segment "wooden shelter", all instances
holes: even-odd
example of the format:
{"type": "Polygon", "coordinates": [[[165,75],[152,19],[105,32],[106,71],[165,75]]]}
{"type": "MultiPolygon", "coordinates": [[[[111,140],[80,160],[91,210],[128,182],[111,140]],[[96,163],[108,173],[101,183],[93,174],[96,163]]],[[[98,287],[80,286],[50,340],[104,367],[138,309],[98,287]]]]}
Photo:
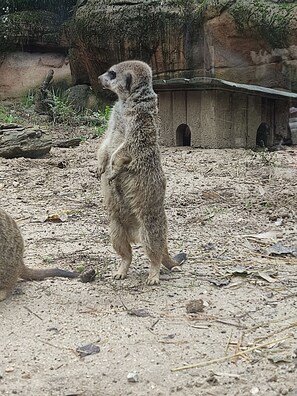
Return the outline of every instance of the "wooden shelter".
{"type": "Polygon", "coordinates": [[[154,89],[158,93],[161,122],[161,143],[168,146],[188,146],[208,148],[218,148],[255,147],[257,143],[261,145],[270,146],[284,138],[288,139],[289,111],[290,107],[297,104],[297,94],[280,90],[245,84],[240,84],[213,78],[199,77],[190,79],[181,78],[168,80],[154,80],[154,89]]]}

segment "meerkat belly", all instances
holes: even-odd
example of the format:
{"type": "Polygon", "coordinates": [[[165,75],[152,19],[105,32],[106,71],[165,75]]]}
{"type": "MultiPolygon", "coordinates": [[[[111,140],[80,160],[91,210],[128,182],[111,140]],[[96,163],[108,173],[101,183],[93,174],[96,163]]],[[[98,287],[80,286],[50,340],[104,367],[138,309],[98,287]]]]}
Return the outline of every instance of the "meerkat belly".
{"type": "Polygon", "coordinates": [[[152,210],[153,207],[163,205],[165,194],[165,178],[163,172],[152,169],[151,172],[146,171],[133,174],[128,171],[124,174],[121,175],[121,179],[119,185],[122,191],[121,198],[122,198],[121,202],[126,209],[131,213],[135,214],[146,210],[152,210]]]}

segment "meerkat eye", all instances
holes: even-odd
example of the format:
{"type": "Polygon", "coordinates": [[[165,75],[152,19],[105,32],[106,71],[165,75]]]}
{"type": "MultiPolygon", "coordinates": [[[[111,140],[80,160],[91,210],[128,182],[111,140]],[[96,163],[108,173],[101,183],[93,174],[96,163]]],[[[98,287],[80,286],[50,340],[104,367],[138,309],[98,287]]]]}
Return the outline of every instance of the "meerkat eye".
{"type": "Polygon", "coordinates": [[[115,79],[116,77],[116,72],[112,70],[110,70],[109,72],[108,70],[108,74],[110,78],[111,79],[115,79]]]}

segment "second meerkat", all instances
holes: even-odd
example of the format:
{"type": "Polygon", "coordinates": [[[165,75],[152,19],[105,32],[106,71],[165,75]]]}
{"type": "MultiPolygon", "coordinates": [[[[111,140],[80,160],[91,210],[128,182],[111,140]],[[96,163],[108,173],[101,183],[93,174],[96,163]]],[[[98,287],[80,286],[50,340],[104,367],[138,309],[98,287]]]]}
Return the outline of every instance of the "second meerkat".
{"type": "Polygon", "coordinates": [[[58,268],[34,269],[25,265],[23,257],[24,255],[24,242],[19,228],[15,220],[10,215],[0,208],[0,301],[4,300],[11,294],[19,278],[26,280],[42,280],[48,277],[60,277],[75,278],[79,276],[80,273],[63,270],[58,268]]]}
{"type": "Polygon", "coordinates": [[[151,263],[147,284],[152,285],[158,284],[161,264],[170,269],[185,260],[185,254],[180,255],[174,260],[168,255],[167,240],[167,221],[164,206],[166,179],[162,168],[160,152],[158,143],[159,127],[157,96],[152,87],[152,70],[146,63],[139,61],[126,61],[113,66],[99,78],[103,87],[109,89],[117,94],[118,100],[113,109],[104,141],[98,151],[98,169],[102,177],[102,189],[105,203],[109,212],[111,241],[115,250],[121,257],[121,264],[115,276],[116,279],[122,279],[126,277],[132,258],[131,243],[138,242],[142,244],[151,263]]]}

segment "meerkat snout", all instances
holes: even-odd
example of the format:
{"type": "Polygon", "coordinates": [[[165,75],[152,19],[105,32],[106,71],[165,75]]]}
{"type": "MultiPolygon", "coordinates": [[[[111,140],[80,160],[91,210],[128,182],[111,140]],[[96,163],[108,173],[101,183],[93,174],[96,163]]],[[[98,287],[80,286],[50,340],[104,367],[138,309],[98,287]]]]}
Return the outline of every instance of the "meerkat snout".
{"type": "Polygon", "coordinates": [[[103,89],[111,89],[110,85],[112,80],[114,80],[116,77],[116,72],[113,70],[108,70],[107,72],[99,76],[98,79],[101,84],[103,87],[103,89]]]}

